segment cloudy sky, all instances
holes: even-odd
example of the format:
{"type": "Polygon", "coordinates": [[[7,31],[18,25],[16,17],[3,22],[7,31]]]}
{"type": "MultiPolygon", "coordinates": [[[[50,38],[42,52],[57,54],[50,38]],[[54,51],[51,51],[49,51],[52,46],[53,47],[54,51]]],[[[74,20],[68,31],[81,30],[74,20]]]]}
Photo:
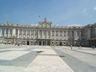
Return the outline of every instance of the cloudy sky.
{"type": "Polygon", "coordinates": [[[81,25],[85,26],[84,25],[96,23],[96,0],[0,0],[0,24],[5,23],[7,22],[5,21],[8,21],[13,24],[37,24],[39,20],[38,16],[40,16],[40,19],[43,20],[45,16],[50,21],[52,21],[53,25],[58,25],[62,26],[62,25],[66,26],[73,25],[81,25]]]}

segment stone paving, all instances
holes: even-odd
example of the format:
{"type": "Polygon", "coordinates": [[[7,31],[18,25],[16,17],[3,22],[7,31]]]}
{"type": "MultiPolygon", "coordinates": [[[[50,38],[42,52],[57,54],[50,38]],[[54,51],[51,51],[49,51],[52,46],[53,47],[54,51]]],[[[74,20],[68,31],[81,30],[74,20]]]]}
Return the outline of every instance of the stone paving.
{"type": "Polygon", "coordinates": [[[47,46],[20,46],[4,45],[0,45],[0,72],[74,72],[68,64],[60,58],[58,54],[51,48],[53,47],[47,46]]]}
{"type": "MultiPolygon", "coordinates": [[[[96,48],[94,48],[94,49],[90,47],[91,48],[87,47],[72,47],[72,51],[73,50],[86,53],[93,54],[95,55],[96,53],[96,48]]],[[[63,47],[58,47],[58,48],[71,49],[70,46],[61,46],[63,47]]]]}
{"type": "Polygon", "coordinates": [[[63,55],[65,57],[61,57],[72,69],[73,70],[75,71],[73,72],[96,72],[96,54],[93,54],[93,52],[96,52],[96,49],[89,48],[85,47],[77,48],[79,47],[74,47],[73,46],[72,51],[70,47],[63,46],[61,47],[53,47],[53,48],[55,51],[56,52],[60,55],[63,55]]]}
{"type": "Polygon", "coordinates": [[[71,48],[68,46],[22,46],[6,45],[0,45],[0,72],[96,72],[96,49],[94,49],[86,47],[73,47],[71,51],[71,48]]]}

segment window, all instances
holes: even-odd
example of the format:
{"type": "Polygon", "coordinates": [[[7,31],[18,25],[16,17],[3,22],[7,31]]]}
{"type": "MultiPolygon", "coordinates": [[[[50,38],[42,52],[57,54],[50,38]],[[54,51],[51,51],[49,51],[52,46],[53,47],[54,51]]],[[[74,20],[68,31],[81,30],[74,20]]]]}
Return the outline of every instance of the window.
{"type": "Polygon", "coordinates": [[[60,36],[62,36],[62,31],[60,31],[60,36]]]}
{"type": "Polygon", "coordinates": [[[58,36],[58,31],[56,31],[56,36],[58,36]]]}
{"type": "Polygon", "coordinates": [[[64,38],[66,34],[64,30],[63,32],[64,38]]]}
{"type": "Polygon", "coordinates": [[[52,36],[54,36],[54,29],[52,32],[52,36]]]}

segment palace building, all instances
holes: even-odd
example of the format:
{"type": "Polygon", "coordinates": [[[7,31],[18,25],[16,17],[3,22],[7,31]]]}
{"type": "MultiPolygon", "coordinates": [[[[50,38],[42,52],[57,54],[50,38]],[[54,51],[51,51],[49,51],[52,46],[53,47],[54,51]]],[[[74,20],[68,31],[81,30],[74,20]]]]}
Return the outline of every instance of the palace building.
{"type": "Polygon", "coordinates": [[[0,44],[9,44],[24,45],[49,45],[64,46],[68,45],[81,46],[96,46],[96,24],[89,24],[85,26],[67,26],[69,27],[65,26],[67,27],[61,26],[62,27],[56,26],[52,26],[52,22],[47,21],[45,17],[44,21],[39,21],[38,25],[33,25],[35,26],[29,25],[25,25],[15,24],[11,24],[7,22],[6,24],[0,24],[0,44]]]}

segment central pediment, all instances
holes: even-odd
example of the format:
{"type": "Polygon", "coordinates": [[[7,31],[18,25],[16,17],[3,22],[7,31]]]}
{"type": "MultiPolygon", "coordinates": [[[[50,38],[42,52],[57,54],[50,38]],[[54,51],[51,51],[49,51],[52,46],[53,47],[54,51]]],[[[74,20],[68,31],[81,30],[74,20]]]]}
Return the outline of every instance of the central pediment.
{"type": "Polygon", "coordinates": [[[40,27],[49,28],[51,27],[52,22],[47,21],[46,17],[45,19],[44,17],[44,21],[39,21],[39,25],[40,27]]]}

